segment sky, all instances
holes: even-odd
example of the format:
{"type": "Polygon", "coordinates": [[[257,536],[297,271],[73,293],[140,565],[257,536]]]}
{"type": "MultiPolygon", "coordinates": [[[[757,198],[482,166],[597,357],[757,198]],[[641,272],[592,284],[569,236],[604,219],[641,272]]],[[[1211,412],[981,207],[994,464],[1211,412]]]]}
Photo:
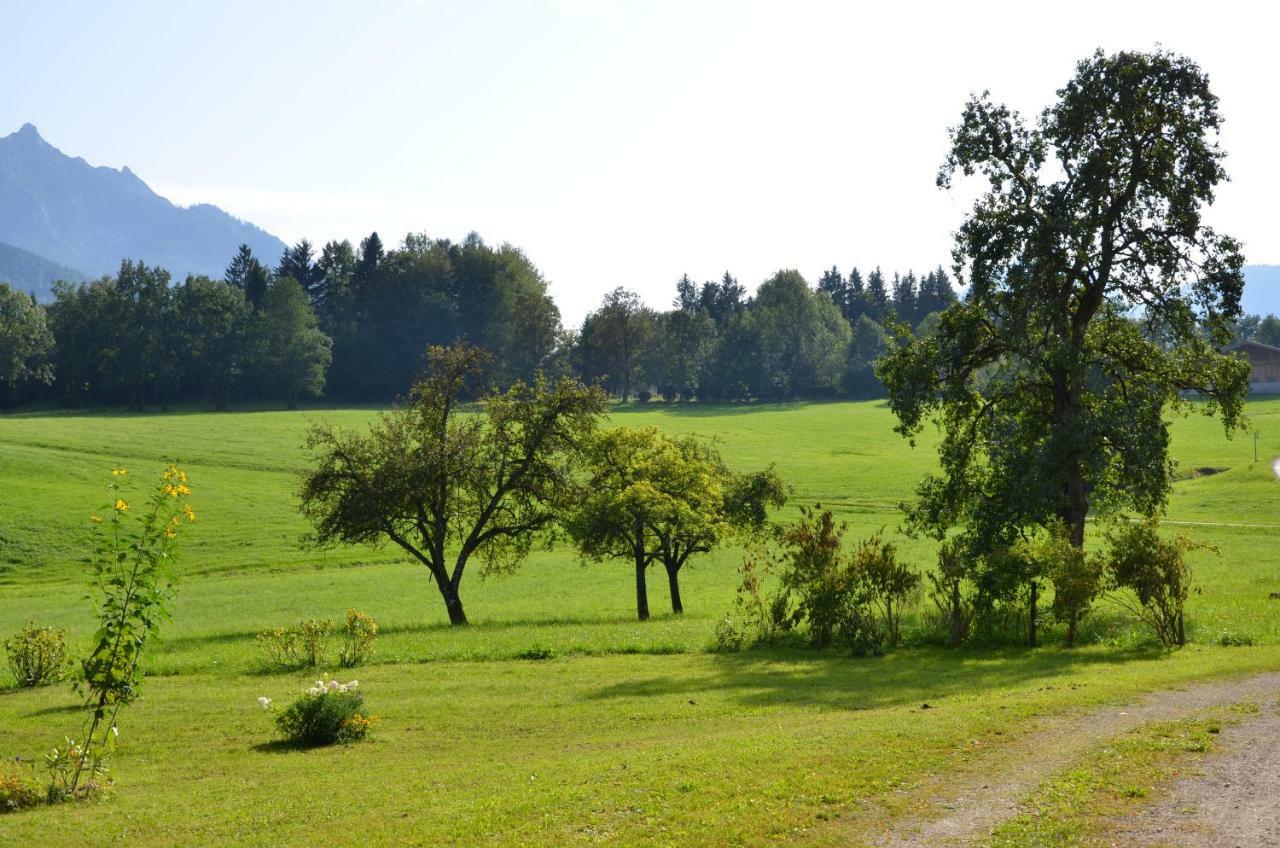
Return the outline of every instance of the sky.
{"type": "Polygon", "coordinates": [[[1,136],[31,121],[52,145],[97,165],[129,166],[159,193],[182,205],[209,201],[287,240],[359,239],[375,229],[390,244],[412,231],[456,240],[475,230],[489,242],[521,246],[545,276],[568,324],[575,323],[616,285],[633,289],[655,308],[667,306],[682,273],[701,282],[729,271],[751,289],[781,268],[797,268],[813,283],[825,267],[921,271],[949,263],[951,241],[977,186],[941,191],[934,183],[953,126],[969,94],[983,89],[1029,116],[1050,104],[1079,61],[1095,50],[1166,48],[1192,56],[1208,73],[1226,119],[1221,140],[1232,182],[1220,189],[1209,222],[1243,240],[1250,263],[1280,263],[1280,73],[1273,55],[1280,14],[1259,3],[903,3],[610,0],[279,2],[0,2],[1,136]]]}

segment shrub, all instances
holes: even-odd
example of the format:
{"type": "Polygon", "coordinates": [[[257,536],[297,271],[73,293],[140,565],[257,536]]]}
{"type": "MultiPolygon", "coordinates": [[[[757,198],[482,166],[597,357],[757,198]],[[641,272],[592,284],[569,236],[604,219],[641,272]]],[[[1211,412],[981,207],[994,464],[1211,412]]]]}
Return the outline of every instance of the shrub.
{"type": "Polygon", "coordinates": [[[346,622],[342,635],[343,642],[339,655],[341,666],[349,668],[354,667],[364,662],[373,651],[375,641],[379,628],[375,620],[363,612],[355,609],[347,609],[346,622]]]}
{"type": "Polygon", "coordinates": [[[932,587],[929,596],[937,609],[937,620],[946,634],[948,643],[952,647],[957,647],[968,637],[973,615],[973,605],[965,589],[969,570],[960,539],[952,539],[943,543],[939,551],[937,571],[927,573],[932,587]]]}
{"type": "Polygon", "coordinates": [[[1184,556],[1190,550],[1205,548],[1217,551],[1212,546],[1178,535],[1170,542],[1160,538],[1158,521],[1150,519],[1123,526],[1108,533],[1111,599],[1149,625],[1163,644],[1168,647],[1185,645],[1184,606],[1191,589],[1191,573],[1184,556]],[[1137,600],[1136,604],[1114,590],[1128,590],[1137,600]]]}
{"type": "Polygon", "coordinates": [[[289,628],[278,626],[261,631],[257,636],[257,641],[264,653],[269,665],[291,668],[301,666],[301,662],[298,653],[298,635],[296,631],[289,628]]]}
{"type": "Polygon", "coordinates": [[[891,648],[899,645],[901,609],[918,589],[921,582],[920,575],[898,560],[895,545],[883,541],[883,529],[863,542],[853,554],[851,564],[856,579],[861,583],[872,603],[880,612],[885,638],[891,648]]]}
{"type": "Polygon", "coordinates": [[[1082,550],[1072,545],[1065,527],[1059,525],[1038,541],[1040,555],[1046,563],[1047,574],[1054,587],[1052,610],[1057,619],[1067,623],[1067,646],[1073,646],[1077,639],[1079,622],[1087,613],[1102,590],[1105,567],[1105,561],[1098,557],[1087,557],[1082,550]]]}
{"type": "MultiPolygon", "coordinates": [[[[377,716],[364,715],[360,711],[364,699],[356,680],[343,684],[326,676],[318,681],[289,706],[277,713],[275,721],[277,729],[289,744],[309,747],[354,742],[365,737],[378,720],[377,716]]],[[[270,699],[262,698],[258,702],[266,708],[271,709],[270,699]]]]}
{"type": "Polygon", "coordinates": [[[33,687],[58,682],[65,677],[69,664],[67,652],[65,631],[46,627],[38,627],[33,623],[20,630],[4,642],[9,667],[20,687],[33,687]]]}
{"type": "Polygon", "coordinates": [[[287,668],[318,667],[324,664],[327,658],[330,638],[333,631],[332,621],[327,620],[310,619],[299,622],[294,628],[279,627],[269,628],[258,633],[257,640],[263,651],[268,664],[287,668]]]}
{"type": "Polygon", "coordinates": [[[30,768],[17,761],[10,762],[0,765],[0,813],[12,812],[36,806],[47,801],[48,795],[47,790],[33,775],[30,768]]]}
{"type": "Polygon", "coordinates": [[[647,404],[653,399],[653,393],[647,389],[637,392],[636,396],[637,402],[641,404],[647,404]]]}

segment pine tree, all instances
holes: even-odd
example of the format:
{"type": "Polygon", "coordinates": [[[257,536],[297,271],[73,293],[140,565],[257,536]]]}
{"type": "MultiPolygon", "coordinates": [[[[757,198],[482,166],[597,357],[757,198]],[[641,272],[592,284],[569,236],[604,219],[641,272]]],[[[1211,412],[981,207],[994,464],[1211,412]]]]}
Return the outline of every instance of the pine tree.
{"type": "Polygon", "coordinates": [[[875,270],[869,275],[867,287],[869,299],[869,313],[873,320],[880,322],[887,316],[889,309],[889,296],[881,270],[878,265],[875,270]]]}

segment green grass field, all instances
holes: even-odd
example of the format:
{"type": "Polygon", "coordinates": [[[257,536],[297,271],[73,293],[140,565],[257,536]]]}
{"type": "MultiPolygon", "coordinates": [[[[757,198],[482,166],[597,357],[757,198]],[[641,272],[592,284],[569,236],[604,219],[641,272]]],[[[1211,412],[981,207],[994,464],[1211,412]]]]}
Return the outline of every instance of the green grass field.
{"type": "MultiPolygon", "coordinates": [[[[1170,501],[1169,519],[1221,551],[1194,555],[1200,592],[1190,602],[1191,647],[1171,655],[1153,650],[1139,630],[1113,610],[1099,608],[1082,648],[944,650],[930,645],[921,607],[908,618],[908,647],[886,658],[860,660],[806,650],[720,655],[709,652],[716,624],[732,606],[741,551],[725,551],[692,564],[683,581],[686,615],[635,622],[631,570],[624,564],[581,564],[568,547],[537,553],[515,576],[485,579],[471,572],[462,587],[472,627],[451,629],[427,572],[389,549],[306,550],[294,495],[306,457],[300,443],[310,420],[361,428],[376,413],[366,410],[129,415],[37,414],[0,417],[0,635],[31,621],[62,626],[83,642],[91,625],[86,595],[88,515],[101,505],[112,465],[147,479],[175,457],[190,471],[199,521],[184,538],[176,616],[152,654],[147,695],[124,716],[114,796],[104,803],[43,809],[0,817],[0,845],[247,845],[328,842],[339,845],[860,844],[913,804],[913,788],[1030,728],[1034,717],[1210,676],[1280,667],[1280,571],[1280,487],[1269,467],[1280,451],[1280,398],[1250,402],[1251,425],[1260,432],[1257,463],[1247,433],[1228,441],[1217,421],[1192,417],[1174,422],[1174,451],[1182,477],[1170,501]],[[264,671],[253,636],[264,627],[316,616],[338,619],[349,606],[364,609],[384,626],[373,665],[356,673],[382,723],[372,742],[304,753],[271,748],[271,724],[254,702],[259,695],[288,699],[315,674],[264,671]],[[1219,647],[1225,633],[1254,647],[1219,647]]],[[[907,559],[926,568],[935,554],[929,543],[900,536],[898,504],[934,463],[931,438],[912,450],[892,432],[892,415],[878,403],[627,408],[613,413],[613,422],[715,438],[729,463],[744,470],[773,462],[794,489],[793,505],[820,502],[848,521],[853,539],[886,527],[907,559]]],[[[33,756],[79,730],[74,695],[62,686],[37,690],[0,689],[0,755],[33,756]]],[[[651,607],[668,609],[664,581],[650,580],[651,607]]]]}

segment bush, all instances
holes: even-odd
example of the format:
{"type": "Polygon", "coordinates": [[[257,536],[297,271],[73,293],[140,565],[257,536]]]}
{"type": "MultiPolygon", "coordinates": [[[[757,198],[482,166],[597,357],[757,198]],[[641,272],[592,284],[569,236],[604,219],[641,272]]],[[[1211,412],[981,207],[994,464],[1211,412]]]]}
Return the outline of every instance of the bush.
{"type": "Polygon", "coordinates": [[[647,389],[639,391],[636,395],[636,399],[639,404],[647,404],[652,400],[653,396],[652,392],[647,389]]]}
{"type": "MultiPolygon", "coordinates": [[[[289,706],[277,713],[275,721],[278,731],[289,744],[311,747],[354,742],[365,737],[378,720],[377,716],[366,716],[360,712],[364,699],[357,680],[344,684],[326,677],[318,681],[289,706]]],[[[270,710],[271,702],[263,697],[259,702],[270,710]]]]}
{"type": "Polygon", "coordinates": [[[1108,533],[1111,599],[1149,625],[1165,647],[1185,646],[1184,606],[1191,589],[1191,571],[1184,558],[1188,551],[1201,548],[1215,549],[1208,545],[1179,535],[1170,542],[1160,538],[1158,521],[1151,519],[1123,526],[1108,533]],[[1115,590],[1128,590],[1137,600],[1136,604],[1115,590]]]}
{"type": "Polygon", "coordinates": [[[373,651],[375,641],[379,628],[375,620],[361,611],[348,608],[345,627],[342,634],[343,642],[339,655],[341,666],[349,668],[354,667],[364,662],[373,651]]]}
{"type": "MultiPolygon", "coordinates": [[[[274,627],[258,633],[257,640],[264,652],[268,664],[287,668],[318,667],[324,664],[328,654],[329,641],[333,630],[332,622],[328,620],[309,619],[299,622],[294,628],[274,627]]],[[[373,630],[376,634],[376,623],[373,630]]]]}
{"type": "Polygon", "coordinates": [[[16,633],[4,642],[9,667],[20,687],[33,687],[58,682],[65,677],[69,664],[67,652],[65,631],[31,624],[16,633]]]}
{"type": "Polygon", "coordinates": [[[956,648],[968,637],[974,612],[972,602],[966,590],[970,568],[965,558],[961,540],[952,539],[943,543],[939,551],[937,571],[927,573],[932,587],[929,597],[937,609],[936,620],[941,629],[946,633],[948,645],[956,648]]]}
{"type": "Polygon", "coordinates": [[[47,789],[34,777],[29,767],[25,768],[17,761],[0,765],[0,813],[12,812],[36,806],[46,802],[48,798],[47,789]]]}
{"type": "Polygon", "coordinates": [[[883,541],[883,529],[863,542],[853,554],[851,564],[855,577],[862,585],[871,601],[880,612],[884,636],[891,648],[898,646],[900,639],[900,621],[902,608],[917,591],[921,582],[920,575],[898,560],[895,545],[883,541]]]}

